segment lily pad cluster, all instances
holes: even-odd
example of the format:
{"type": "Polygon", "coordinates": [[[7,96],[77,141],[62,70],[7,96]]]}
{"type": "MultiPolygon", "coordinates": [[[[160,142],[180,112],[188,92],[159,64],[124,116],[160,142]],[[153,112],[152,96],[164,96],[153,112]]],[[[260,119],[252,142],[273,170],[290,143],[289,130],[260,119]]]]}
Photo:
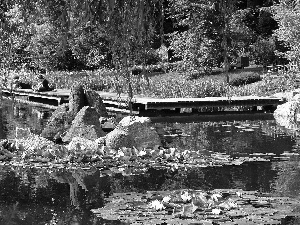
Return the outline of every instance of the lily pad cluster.
{"type": "Polygon", "coordinates": [[[299,217],[300,213],[294,211],[299,203],[298,201],[287,197],[275,197],[267,194],[254,191],[245,191],[238,189],[220,189],[207,192],[202,190],[186,190],[164,191],[149,191],[145,193],[116,193],[106,199],[107,203],[103,208],[93,209],[92,212],[103,219],[113,220],[117,219],[128,224],[200,224],[211,225],[256,224],[280,224],[288,216],[299,217]]]}
{"type": "Polygon", "coordinates": [[[78,138],[67,145],[59,145],[52,142],[45,138],[31,134],[26,137],[10,141],[6,140],[2,141],[2,151],[3,156],[2,160],[13,160],[18,161],[22,160],[34,162],[68,163],[83,163],[96,164],[97,167],[122,168],[134,167],[146,169],[152,167],[162,167],[175,169],[182,168],[203,167],[212,166],[235,165],[240,165],[245,162],[254,161],[268,161],[268,159],[257,157],[247,157],[233,158],[228,155],[214,152],[207,152],[204,154],[200,151],[183,150],[174,148],[164,148],[157,146],[151,148],[128,148],[124,147],[116,150],[103,145],[100,139],[92,141],[82,138],[78,138]]]}

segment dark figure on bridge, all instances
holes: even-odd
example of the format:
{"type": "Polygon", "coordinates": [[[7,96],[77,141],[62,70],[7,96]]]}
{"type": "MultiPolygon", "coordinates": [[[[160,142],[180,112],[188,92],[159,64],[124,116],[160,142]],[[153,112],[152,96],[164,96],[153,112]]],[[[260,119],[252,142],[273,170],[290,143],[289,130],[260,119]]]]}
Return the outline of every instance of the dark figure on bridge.
{"type": "Polygon", "coordinates": [[[38,82],[37,83],[33,89],[35,91],[39,92],[52,91],[54,88],[49,87],[49,83],[48,80],[43,77],[43,75],[38,75],[37,78],[38,78],[38,82]]]}
{"type": "Polygon", "coordinates": [[[17,75],[13,77],[12,84],[12,88],[15,89],[31,89],[31,85],[28,83],[27,83],[20,81],[19,76],[18,77],[17,75]]]}

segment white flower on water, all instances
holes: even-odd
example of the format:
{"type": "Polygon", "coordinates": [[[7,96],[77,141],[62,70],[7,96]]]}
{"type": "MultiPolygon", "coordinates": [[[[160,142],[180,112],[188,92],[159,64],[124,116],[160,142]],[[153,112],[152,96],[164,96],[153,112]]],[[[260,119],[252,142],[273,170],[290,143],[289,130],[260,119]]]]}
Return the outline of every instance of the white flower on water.
{"type": "Polygon", "coordinates": [[[147,155],[147,152],[143,150],[141,150],[138,154],[138,156],[142,156],[147,155]]]}
{"type": "Polygon", "coordinates": [[[156,210],[157,211],[159,211],[165,209],[164,205],[158,200],[155,200],[150,203],[150,208],[152,208],[156,210]]]}
{"type": "Polygon", "coordinates": [[[165,196],[162,201],[163,202],[168,203],[171,199],[171,197],[167,196],[165,196]]]}
{"type": "Polygon", "coordinates": [[[222,196],[221,194],[213,194],[211,197],[211,198],[214,202],[218,202],[220,200],[218,199],[223,197],[222,196]]]}
{"type": "Polygon", "coordinates": [[[214,209],[212,209],[212,214],[217,215],[219,215],[221,212],[221,210],[216,208],[214,209]]]}

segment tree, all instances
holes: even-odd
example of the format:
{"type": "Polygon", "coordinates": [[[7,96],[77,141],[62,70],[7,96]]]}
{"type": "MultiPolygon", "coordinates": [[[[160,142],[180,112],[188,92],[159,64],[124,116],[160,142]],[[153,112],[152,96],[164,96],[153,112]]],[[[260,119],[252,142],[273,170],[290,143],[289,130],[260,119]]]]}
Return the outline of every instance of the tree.
{"type": "Polygon", "coordinates": [[[1,50],[0,52],[3,65],[7,68],[10,68],[13,64],[17,63],[18,58],[17,56],[18,50],[23,49],[30,36],[30,32],[27,26],[26,20],[24,19],[24,15],[22,10],[21,5],[11,2],[11,4],[8,2],[4,2],[2,6],[2,10],[1,14],[2,14],[0,31],[1,35],[0,40],[0,46],[1,50]]]}
{"type": "MultiPolygon", "coordinates": [[[[99,60],[104,55],[112,57],[112,64],[119,74],[126,77],[128,84],[129,99],[131,102],[132,94],[130,76],[131,73],[130,68],[135,64],[136,60],[141,58],[150,49],[152,40],[155,35],[157,24],[163,21],[164,9],[163,4],[163,0],[57,0],[53,1],[43,0],[14,0],[10,1],[5,1],[5,12],[0,14],[4,16],[2,30],[7,37],[13,37],[10,35],[17,33],[16,37],[23,37],[20,31],[29,32],[25,45],[27,51],[29,51],[38,66],[61,69],[72,69],[65,65],[79,64],[71,62],[77,62],[81,60],[86,63],[91,62],[90,57],[97,56],[99,60]]],[[[1,46],[7,52],[11,52],[12,40],[19,40],[14,37],[7,40],[2,36],[2,41],[1,46]]]]}
{"type": "Polygon", "coordinates": [[[255,60],[257,64],[262,64],[265,69],[267,65],[273,64],[276,59],[275,50],[276,50],[276,46],[274,38],[270,37],[269,39],[266,39],[262,37],[259,37],[253,45],[253,49],[251,50],[253,59],[255,60]]]}
{"type": "Polygon", "coordinates": [[[222,39],[223,54],[224,60],[224,71],[226,75],[226,78],[228,84],[229,82],[229,77],[228,72],[229,68],[228,53],[228,42],[230,37],[230,33],[229,24],[236,8],[235,3],[236,5],[236,1],[232,0],[220,0],[218,3],[219,11],[221,15],[221,19],[223,23],[222,30],[221,29],[222,39]]]}
{"type": "Polygon", "coordinates": [[[278,29],[274,33],[275,38],[284,43],[285,47],[289,49],[286,52],[279,54],[288,59],[291,63],[295,65],[300,66],[300,5],[299,1],[284,0],[280,0],[278,4],[272,7],[275,19],[278,23],[278,29]]]}
{"type": "Polygon", "coordinates": [[[233,0],[229,0],[191,1],[185,0],[177,1],[173,0],[171,10],[173,13],[173,18],[176,22],[178,27],[182,27],[181,31],[173,33],[171,36],[171,46],[170,46],[175,53],[175,57],[181,58],[184,63],[185,69],[189,68],[189,70],[198,70],[206,72],[210,72],[213,67],[219,67],[222,63],[225,71],[227,71],[229,62],[228,57],[231,51],[236,46],[233,46],[234,38],[240,39],[241,35],[237,35],[237,32],[244,32],[243,29],[236,29],[236,27],[230,24],[235,23],[238,21],[234,16],[237,11],[236,6],[237,1],[233,0]]]}

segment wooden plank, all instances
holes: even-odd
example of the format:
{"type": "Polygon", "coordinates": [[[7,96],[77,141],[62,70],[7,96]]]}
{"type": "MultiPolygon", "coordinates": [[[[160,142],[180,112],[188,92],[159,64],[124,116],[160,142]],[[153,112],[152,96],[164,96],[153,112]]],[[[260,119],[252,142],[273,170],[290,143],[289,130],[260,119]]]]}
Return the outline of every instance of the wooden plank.
{"type": "Polygon", "coordinates": [[[35,92],[30,89],[24,89],[12,90],[12,91],[5,89],[1,91],[9,95],[12,94],[20,96],[37,97],[35,98],[53,99],[59,101],[57,102],[61,102],[61,101],[64,97],[68,97],[69,96],[65,94],[67,93],[46,92],[35,92]]]}
{"type": "MultiPolygon", "coordinates": [[[[28,104],[28,105],[40,107],[49,109],[53,109],[53,110],[57,109],[58,106],[51,105],[47,104],[40,103],[38,102],[34,102],[23,99],[16,99],[15,97],[14,101],[19,103],[28,104]]],[[[6,99],[11,100],[10,98],[4,97],[2,98],[6,99]]]]}
{"type": "Polygon", "coordinates": [[[191,101],[183,102],[156,102],[146,103],[146,108],[147,110],[152,109],[163,109],[182,108],[189,108],[210,107],[220,107],[241,106],[255,106],[272,105],[276,105],[280,104],[280,101],[276,99],[271,99],[255,100],[247,99],[249,100],[244,100],[224,101],[201,101],[189,102],[191,101]]]}
{"type": "MultiPolygon", "coordinates": [[[[280,98],[270,97],[253,96],[227,97],[216,97],[194,98],[167,98],[163,99],[139,96],[135,96],[132,100],[133,104],[133,109],[137,111],[144,110],[164,110],[178,108],[176,109],[185,108],[217,107],[247,106],[257,106],[278,105],[283,103],[280,98]]],[[[62,101],[67,102],[70,94],[70,90],[62,89],[58,89],[54,91],[44,92],[36,92],[30,89],[19,89],[15,90],[3,89],[2,92],[8,95],[13,94],[20,96],[28,96],[28,100],[39,101],[31,98],[40,98],[42,99],[57,100],[59,105],[62,101]]],[[[118,95],[117,93],[109,92],[102,92],[96,91],[102,98],[104,103],[109,107],[117,108],[121,108],[121,110],[128,109],[128,95],[124,93],[118,95]]]]}
{"type": "MultiPolygon", "coordinates": [[[[106,107],[106,110],[109,112],[115,112],[119,113],[130,114],[130,110],[126,109],[120,109],[112,107],[106,107]]],[[[139,115],[139,112],[135,111],[132,111],[132,114],[137,115],[139,115]]]]}
{"type": "Polygon", "coordinates": [[[109,100],[103,100],[103,103],[107,105],[113,105],[119,107],[124,107],[122,108],[128,107],[128,104],[126,103],[120,102],[109,100]]]}

